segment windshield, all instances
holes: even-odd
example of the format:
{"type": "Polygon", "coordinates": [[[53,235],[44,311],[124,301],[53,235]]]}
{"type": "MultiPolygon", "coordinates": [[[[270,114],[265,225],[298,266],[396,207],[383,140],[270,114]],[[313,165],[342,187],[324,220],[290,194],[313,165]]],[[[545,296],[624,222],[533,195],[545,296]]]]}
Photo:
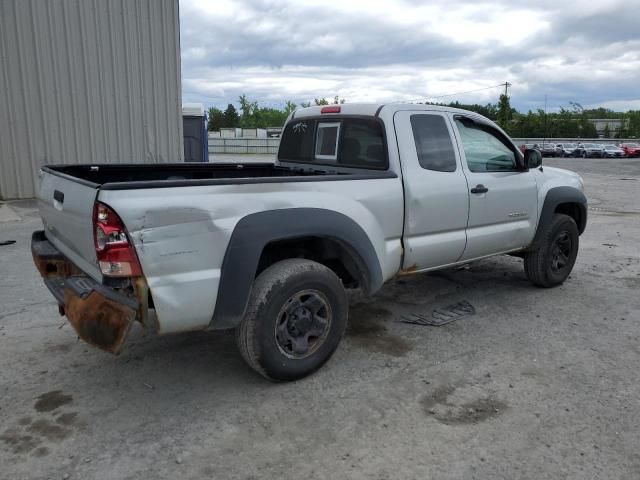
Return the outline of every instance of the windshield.
{"type": "Polygon", "coordinates": [[[595,144],[583,144],[584,148],[597,148],[595,144]]]}
{"type": "Polygon", "coordinates": [[[563,144],[563,147],[566,148],[576,148],[576,145],[574,144],[563,144]]]}
{"type": "Polygon", "coordinates": [[[632,148],[638,148],[639,146],[638,144],[634,143],[626,143],[628,144],[624,144],[624,146],[632,148]]]}
{"type": "Polygon", "coordinates": [[[604,149],[609,150],[616,150],[619,148],[613,145],[608,145],[604,147],[606,148],[604,149]]]}

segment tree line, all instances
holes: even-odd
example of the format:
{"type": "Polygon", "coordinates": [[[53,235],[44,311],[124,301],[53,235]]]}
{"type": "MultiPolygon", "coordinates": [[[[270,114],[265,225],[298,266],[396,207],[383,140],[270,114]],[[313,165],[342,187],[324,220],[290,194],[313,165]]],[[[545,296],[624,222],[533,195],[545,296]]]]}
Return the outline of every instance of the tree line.
{"type": "Polygon", "coordinates": [[[464,109],[476,112],[498,123],[510,136],[518,138],[596,138],[598,134],[594,124],[589,120],[596,119],[621,119],[622,126],[616,133],[605,127],[604,134],[606,138],[633,138],[640,137],[640,110],[624,112],[617,112],[606,108],[586,109],[576,102],[570,102],[568,107],[561,108],[559,112],[548,113],[541,109],[524,113],[519,112],[510,106],[509,97],[501,95],[498,103],[482,105],[451,102],[447,106],[464,109]]]}
{"type": "MultiPolygon", "coordinates": [[[[256,128],[279,127],[283,126],[289,114],[297,108],[296,104],[290,101],[286,101],[282,110],[270,107],[259,107],[258,102],[249,100],[246,95],[241,95],[238,100],[239,110],[232,103],[228,104],[227,108],[223,111],[215,107],[208,108],[208,118],[207,129],[210,131],[217,131],[221,128],[256,128]]],[[[333,99],[319,98],[314,99],[314,102],[301,103],[300,107],[304,108],[313,105],[324,105],[345,103],[345,100],[336,95],[333,99]]]]}
{"type": "MultiPolygon", "coordinates": [[[[427,103],[474,111],[496,122],[512,137],[525,138],[594,138],[598,136],[591,119],[622,119],[622,128],[616,132],[610,132],[605,128],[605,136],[613,138],[633,138],[640,137],[640,110],[624,112],[617,112],[606,108],[585,109],[578,103],[570,102],[568,107],[561,108],[559,112],[547,113],[541,109],[523,113],[510,106],[510,98],[502,94],[497,103],[479,104],[466,104],[456,101],[448,103],[427,103]]],[[[239,110],[231,102],[224,111],[214,107],[208,109],[208,131],[216,131],[222,128],[262,128],[282,126],[291,112],[298,107],[294,102],[287,101],[282,109],[259,106],[257,101],[249,100],[245,94],[238,98],[239,110]]],[[[301,107],[316,105],[343,104],[345,100],[336,95],[333,99],[317,98],[312,102],[302,103],[301,107]]]]}

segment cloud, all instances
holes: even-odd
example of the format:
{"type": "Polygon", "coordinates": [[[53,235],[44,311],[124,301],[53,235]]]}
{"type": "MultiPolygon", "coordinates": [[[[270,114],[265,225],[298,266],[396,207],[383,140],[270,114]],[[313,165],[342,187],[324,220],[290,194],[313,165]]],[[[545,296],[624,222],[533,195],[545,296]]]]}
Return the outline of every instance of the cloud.
{"type": "MultiPolygon", "coordinates": [[[[554,1],[497,0],[486,2],[432,0],[428,1],[404,0],[377,2],[358,0],[245,0],[180,0],[183,97],[185,101],[201,101],[208,105],[224,106],[244,93],[262,105],[281,106],[287,99],[298,103],[318,97],[331,97],[337,94],[349,101],[403,101],[477,89],[509,81],[512,85],[512,104],[520,109],[541,108],[546,93],[550,110],[558,109],[572,101],[587,105],[615,105],[618,109],[636,108],[640,97],[640,0],[554,1]]],[[[440,99],[484,103],[497,101],[500,87],[440,99]]]]}

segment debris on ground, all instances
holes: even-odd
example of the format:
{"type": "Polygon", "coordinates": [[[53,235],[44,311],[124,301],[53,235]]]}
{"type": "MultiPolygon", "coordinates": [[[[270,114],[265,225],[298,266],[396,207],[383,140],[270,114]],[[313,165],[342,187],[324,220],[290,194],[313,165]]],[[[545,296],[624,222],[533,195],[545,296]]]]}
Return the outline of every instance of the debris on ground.
{"type": "Polygon", "coordinates": [[[473,315],[475,314],[475,308],[467,301],[462,301],[443,308],[433,310],[430,316],[426,316],[421,314],[413,313],[409,316],[402,316],[399,321],[403,323],[428,326],[443,326],[456,320],[463,317],[473,315]]]}

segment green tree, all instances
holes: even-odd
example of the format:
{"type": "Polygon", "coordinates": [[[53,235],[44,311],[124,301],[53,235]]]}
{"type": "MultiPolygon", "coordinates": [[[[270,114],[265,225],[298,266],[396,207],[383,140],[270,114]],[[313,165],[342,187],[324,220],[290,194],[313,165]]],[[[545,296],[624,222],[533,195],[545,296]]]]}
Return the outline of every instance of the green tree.
{"type": "Polygon", "coordinates": [[[287,116],[295,110],[297,106],[296,104],[289,100],[287,101],[286,102],[284,112],[285,112],[287,116]]]}
{"type": "Polygon", "coordinates": [[[510,104],[509,97],[503,94],[501,94],[499,98],[497,116],[497,123],[504,129],[506,129],[511,115],[511,108],[510,104]]]}
{"type": "MultiPolygon", "coordinates": [[[[497,119],[498,105],[490,103],[486,105],[472,104],[463,104],[457,101],[455,101],[448,104],[449,107],[458,108],[475,112],[488,118],[494,121],[497,119]]],[[[437,104],[440,105],[446,105],[444,104],[437,104]]]]}
{"type": "MultiPolygon", "coordinates": [[[[325,98],[324,97],[319,99],[317,98],[313,99],[316,106],[324,106],[332,104],[344,104],[346,99],[342,98],[341,98],[337,95],[335,95],[332,101],[330,101],[325,98]]],[[[305,105],[304,103],[303,106],[305,105]]]]}
{"type": "Polygon", "coordinates": [[[229,103],[223,115],[224,117],[224,127],[231,128],[238,127],[239,125],[240,117],[234,105],[229,103]]]}
{"type": "Polygon", "coordinates": [[[219,109],[211,106],[208,110],[208,118],[207,127],[208,131],[216,131],[220,129],[220,128],[224,126],[224,113],[219,109]]]}
{"type": "Polygon", "coordinates": [[[238,99],[240,104],[241,114],[239,126],[243,128],[256,128],[258,121],[258,105],[257,101],[250,101],[244,93],[238,99]]]}

